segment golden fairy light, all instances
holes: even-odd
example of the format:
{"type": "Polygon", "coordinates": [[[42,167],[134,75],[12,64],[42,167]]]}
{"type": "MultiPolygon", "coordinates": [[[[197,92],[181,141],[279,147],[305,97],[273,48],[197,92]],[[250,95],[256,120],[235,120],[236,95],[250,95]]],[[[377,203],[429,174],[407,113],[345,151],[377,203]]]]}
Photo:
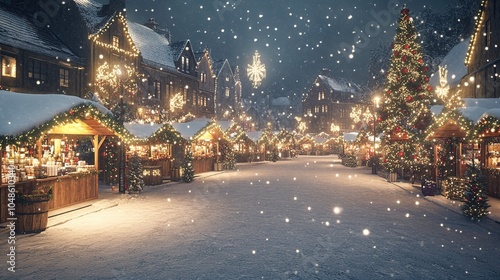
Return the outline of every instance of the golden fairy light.
{"type": "Polygon", "coordinates": [[[248,77],[252,82],[253,88],[258,88],[266,77],[266,71],[265,64],[262,64],[260,59],[260,55],[257,50],[253,56],[253,63],[248,65],[247,70],[248,77]]]}

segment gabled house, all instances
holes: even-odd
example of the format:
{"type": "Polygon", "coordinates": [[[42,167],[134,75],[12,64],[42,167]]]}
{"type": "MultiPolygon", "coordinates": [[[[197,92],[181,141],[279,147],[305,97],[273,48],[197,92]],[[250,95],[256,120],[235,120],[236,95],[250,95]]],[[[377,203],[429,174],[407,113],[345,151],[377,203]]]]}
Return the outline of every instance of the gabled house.
{"type": "Polygon", "coordinates": [[[495,0],[482,0],[476,19],[474,32],[470,40],[465,61],[468,73],[462,80],[462,85],[463,97],[480,98],[500,98],[500,82],[499,71],[497,66],[500,62],[500,51],[498,47],[500,44],[500,34],[497,32],[500,27],[500,4],[495,0]]]}
{"type": "Polygon", "coordinates": [[[133,42],[137,47],[141,54],[140,59],[140,72],[143,78],[139,92],[141,96],[139,107],[139,112],[141,119],[148,119],[154,121],[163,121],[167,119],[170,108],[170,99],[174,91],[174,83],[176,79],[177,70],[173,60],[173,56],[169,41],[166,34],[158,33],[157,25],[154,19],[150,18],[146,23],[142,24],[128,21],[128,29],[133,42]]]}
{"type": "Polygon", "coordinates": [[[206,117],[213,117],[215,113],[214,101],[215,99],[215,75],[212,58],[211,58],[209,49],[205,49],[204,51],[196,53],[195,54],[197,58],[197,71],[199,83],[199,92],[197,104],[198,112],[206,117]]]}
{"type": "Polygon", "coordinates": [[[171,118],[180,118],[188,114],[196,116],[198,113],[196,108],[199,96],[198,74],[197,73],[196,60],[191,43],[188,39],[184,41],[175,42],[170,44],[174,64],[178,72],[174,82],[174,90],[175,94],[172,98],[177,101],[175,107],[179,107],[179,109],[171,107],[171,118]]]}
{"type": "MultiPolygon", "coordinates": [[[[214,66],[216,74],[215,93],[215,110],[217,119],[222,120],[228,120],[233,119],[238,115],[239,100],[241,97],[237,96],[235,90],[236,83],[234,74],[228,60],[224,58],[224,60],[215,61],[214,66]]],[[[241,89],[241,83],[239,83],[240,87],[241,89]]]]}
{"type": "Polygon", "coordinates": [[[361,89],[358,85],[345,79],[336,79],[331,77],[329,69],[323,69],[316,79],[306,95],[302,103],[303,111],[303,119],[306,123],[307,127],[307,131],[312,133],[329,132],[332,124],[339,126],[341,131],[347,131],[351,130],[353,124],[350,115],[353,107],[360,101],[361,89]]]}
{"type": "Polygon", "coordinates": [[[85,83],[84,79],[85,59],[74,52],[46,27],[37,25],[29,15],[24,13],[21,6],[13,4],[9,5],[0,3],[0,56],[1,64],[0,89],[30,93],[57,93],[82,96],[85,83]]]}

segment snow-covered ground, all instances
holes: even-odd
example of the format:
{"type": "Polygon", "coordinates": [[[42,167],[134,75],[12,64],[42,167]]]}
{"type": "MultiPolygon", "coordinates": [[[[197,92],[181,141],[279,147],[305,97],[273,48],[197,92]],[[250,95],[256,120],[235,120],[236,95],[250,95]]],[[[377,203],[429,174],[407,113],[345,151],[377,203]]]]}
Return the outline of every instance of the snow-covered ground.
{"type": "Polygon", "coordinates": [[[295,159],[273,163],[240,166],[238,170],[197,179],[191,184],[182,183],[163,186],[147,187],[141,195],[117,195],[118,205],[50,228],[37,235],[18,236],[16,273],[9,273],[4,267],[0,278],[49,279],[339,279],[494,279],[500,275],[500,225],[488,220],[477,224],[452,211],[387,182],[364,168],[348,168],[340,165],[335,157],[301,157],[295,159]]]}

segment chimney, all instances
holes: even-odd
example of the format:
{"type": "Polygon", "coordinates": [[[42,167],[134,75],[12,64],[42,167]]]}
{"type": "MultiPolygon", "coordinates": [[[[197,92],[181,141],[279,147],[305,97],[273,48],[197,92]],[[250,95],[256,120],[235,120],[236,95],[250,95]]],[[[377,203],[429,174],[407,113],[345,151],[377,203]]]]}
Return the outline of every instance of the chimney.
{"type": "Polygon", "coordinates": [[[109,0],[109,11],[112,12],[125,12],[126,4],[126,0],[109,0]]]}
{"type": "Polygon", "coordinates": [[[330,77],[331,71],[331,70],[327,68],[323,68],[320,73],[320,75],[327,76],[325,77],[330,77]]]}
{"type": "Polygon", "coordinates": [[[144,22],[144,26],[148,27],[153,30],[156,31],[157,31],[158,25],[159,25],[154,18],[150,18],[145,24],[144,22]]]}

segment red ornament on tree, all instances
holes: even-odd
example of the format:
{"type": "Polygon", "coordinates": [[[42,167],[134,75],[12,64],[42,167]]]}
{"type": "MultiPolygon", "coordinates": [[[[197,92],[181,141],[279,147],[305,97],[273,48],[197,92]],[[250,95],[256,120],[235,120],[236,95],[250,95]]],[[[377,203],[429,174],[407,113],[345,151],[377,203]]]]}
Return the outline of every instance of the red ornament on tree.
{"type": "Polygon", "coordinates": [[[399,151],[398,154],[399,157],[402,157],[403,156],[403,152],[401,151],[399,151]]]}
{"type": "Polygon", "coordinates": [[[405,44],[404,47],[405,49],[409,49],[409,45],[407,44],[405,44]]]}
{"type": "Polygon", "coordinates": [[[394,51],[394,55],[395,57],[399,57],[399,52],[398,51],[394,51]]]}
{"type": "Polygon", "coordinates": [[[407,96],[406,100],[408,101],[406,102],[411,102],[412,101],[412,97],[411,96],[407,96]]]}
{"type": "Polygon", "coordinates": [[[430,84],[427,88],[427,91],[432,91],[432,87],[430,84]]]}
{"type": "Polygon", "coordinates": [[[407,61],[407,56],[403,56],[402,59],[403,61],[407,61]]]}
{"type": "Polygon", "coordinates": [[[408,67],[407,69],[406,67],[402,69],[402,72],[406,74],[407,72],[408,74],[408,67]]]}

